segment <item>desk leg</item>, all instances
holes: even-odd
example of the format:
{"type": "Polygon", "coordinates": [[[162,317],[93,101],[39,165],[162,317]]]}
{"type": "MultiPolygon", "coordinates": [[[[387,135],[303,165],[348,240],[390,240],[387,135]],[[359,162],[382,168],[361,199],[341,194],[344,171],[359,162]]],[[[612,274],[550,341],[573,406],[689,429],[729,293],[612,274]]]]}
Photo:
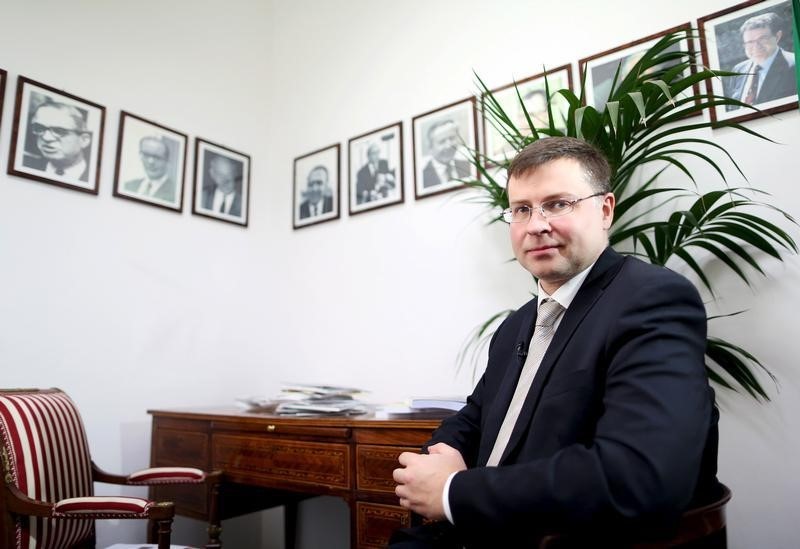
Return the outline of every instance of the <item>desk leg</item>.
{"type": "Polygon", "coordinates": [[[297,500],[284,504],[284,525],[285,549],[295,549],[296,545],[297,522],[298,512],[298,505],[297,500]]]}

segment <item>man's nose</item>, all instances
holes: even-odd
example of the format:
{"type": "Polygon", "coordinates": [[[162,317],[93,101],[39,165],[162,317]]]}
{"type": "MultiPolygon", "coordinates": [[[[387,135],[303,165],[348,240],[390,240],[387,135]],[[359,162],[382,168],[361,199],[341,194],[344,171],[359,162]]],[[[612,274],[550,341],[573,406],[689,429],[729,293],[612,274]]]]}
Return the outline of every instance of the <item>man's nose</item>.
{"type": "Polygon", "coordinates": [[[526,231],[530,233],[538,233],[545,232],[550,230],[550,226],[548,218],[545,217],[540,208],[533,208],[531,211],[531,216],[526,224],[526,231]]]}

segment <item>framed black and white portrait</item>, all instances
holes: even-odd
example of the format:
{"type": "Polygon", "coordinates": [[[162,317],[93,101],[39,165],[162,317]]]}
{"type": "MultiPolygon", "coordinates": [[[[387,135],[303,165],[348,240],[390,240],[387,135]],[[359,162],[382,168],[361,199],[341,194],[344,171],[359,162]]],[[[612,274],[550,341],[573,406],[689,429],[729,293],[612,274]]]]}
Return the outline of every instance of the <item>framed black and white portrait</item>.
{"type": "Polygon", "coordinates": [[[195,138],[195,163],[193,193],[193,214],[204,216],[245,226],[248,224],[250,176],[250,156],[200,138],[195,138]]]}
{"type": "Polygon", "coordinates": [[[293,228],[297,229],[339,218],[340,200],[340,145],[336,144],[298,157],[294,160],[293,173],[293,228]]]}
{"type": "Polygon", "coordinates": [[[350,139],[348,143],[349,169],[349,213],[353,215],[369,210],[401,203],[404,199],[403,188],[402,131],[402,122],[393,124],[350,139]]]}
{"type": "Polygon", "coordinates": [[[474,152],[477,148],[475,98],[468,98],[414,117],[412,121],[412,132],[415,190],[416,199],[422,198],[464,187],[464,180],[473,180],[477,178],[477,169],[470,160],[474,158],[474,152]]]}
{"type": "Polygon", "coordinates": [[[8,173],[23,177],[93,194],[98,194],[105,113],[105,107],[21,76],[18,81],[16,102],[9,159],[8,173]]]}
{"type": "MultiPolygon", "coordinates": [[[[603,111],[612,91],[612,84],[616,88],[620,81],[614,82],[615,75],[619,69],[619,80],[628,74],[637,62],[639,62],[649,48],[666,35],[680,31],[684,33],[684,38],[671,46],[667,51],[693,51],[692,43],[688,39],[690,24],[686,23],[681,25],[634,41],[580,60],[579,67],[581,82],[585,77],[585,103],[599,111],[603,111]]],[[[660,67],[652,67],[653,72],[667,67],[667,63],[660,67]]],[[[688,68],[686,76],[690,75],[688,68]]]]}
{"type": "Polygon", "coordinates": [[[184,134],[122,110],[120,119],[114,187],[113,195],[181,212],[183,203],[183,195],[188,137],[184,134]]]}
{"type": "Polygon", "coordinates": [[[732,98],[754,107],[727,105],[714,107],[710,112],[712,122],[743,121],[798,108],[798,92],[792,26],[792,0],[768,0],[745,2],[701,18],[698,22],[704,64],[711,69],[740,73],[735,76],[724,76],[706,81],[708,93],[732,98]]]}
{"type": "MultiPolygon", "coordinates": [[[[557,129],[565,128],[570,104],[562,95],[554,92],[561,89],[572,89],[572,74],[571,65],[567,64],[491,90],[492,96],[520,132],[524,135],[532,135],[531,124],[537,129],[549,127],[548,112],[548,96],[545,81],[549,89],[554,119],[557,129]]],[[[496,127],[487,111],[487,98],[484,94],[482,100],[484,155],[494,163],[504,163],[512,158],[517,152],[514,148],[503,136],[500,130],[496,127]]]]}

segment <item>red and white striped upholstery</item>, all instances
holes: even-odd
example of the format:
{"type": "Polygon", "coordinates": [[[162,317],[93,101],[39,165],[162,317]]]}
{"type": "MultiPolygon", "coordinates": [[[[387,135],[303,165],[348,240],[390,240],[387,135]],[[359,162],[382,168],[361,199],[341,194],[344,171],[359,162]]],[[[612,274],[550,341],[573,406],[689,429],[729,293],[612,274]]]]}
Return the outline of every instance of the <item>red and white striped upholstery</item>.
{"type": "MultiPolygon", "coordinates": [[[[0,443],[8,458],[12,482],[27,496],[38,501],[55,502],[69,498],[87,497],[93,494],[91,463],[84,427],[76,406],[67,395],[58,389],[26,393],[0,393],[0,443]]],[[[93,536],[94,521],[82,519],[56,521],[39,517],[31,517],[29,521],[16,520],[17,549],[53,549],[69,547],[93,536]]]]}
{"type": "Polygon", "coordinates": [[[130,474],[127,478],[127,483],[131,485],[148,485],[175,484],[198,483],[204,482],[206,477],[205,472],[197,468],[181,467],[157,467],[141,470],[130,474]]]}

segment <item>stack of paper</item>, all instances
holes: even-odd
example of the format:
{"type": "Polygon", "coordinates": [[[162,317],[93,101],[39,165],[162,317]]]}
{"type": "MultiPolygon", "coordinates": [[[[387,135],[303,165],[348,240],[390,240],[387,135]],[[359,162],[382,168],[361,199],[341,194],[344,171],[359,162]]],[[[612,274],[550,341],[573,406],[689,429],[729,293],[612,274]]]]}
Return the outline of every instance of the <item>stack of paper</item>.
{"type": "Polygon", "coordinates": [[[296,384],[285,384],[278,396],[266,399],[255,397],[237,399],[237,403],[248,411],[273,413],[283,415],[303,416],[316,415],[354,415],[363,414],[368,411],[368,407],[354,397],[364,391],[355,388],[320,385],[296,384]]]}
{"type": "Polygon", "coordinates": [[[461,409],[466,403],[466,397],[460,396],[446,396],[444,397],[427,397],[413,398],[410,407],[413,409],[441,409],[457,411],[461,409]]]}

